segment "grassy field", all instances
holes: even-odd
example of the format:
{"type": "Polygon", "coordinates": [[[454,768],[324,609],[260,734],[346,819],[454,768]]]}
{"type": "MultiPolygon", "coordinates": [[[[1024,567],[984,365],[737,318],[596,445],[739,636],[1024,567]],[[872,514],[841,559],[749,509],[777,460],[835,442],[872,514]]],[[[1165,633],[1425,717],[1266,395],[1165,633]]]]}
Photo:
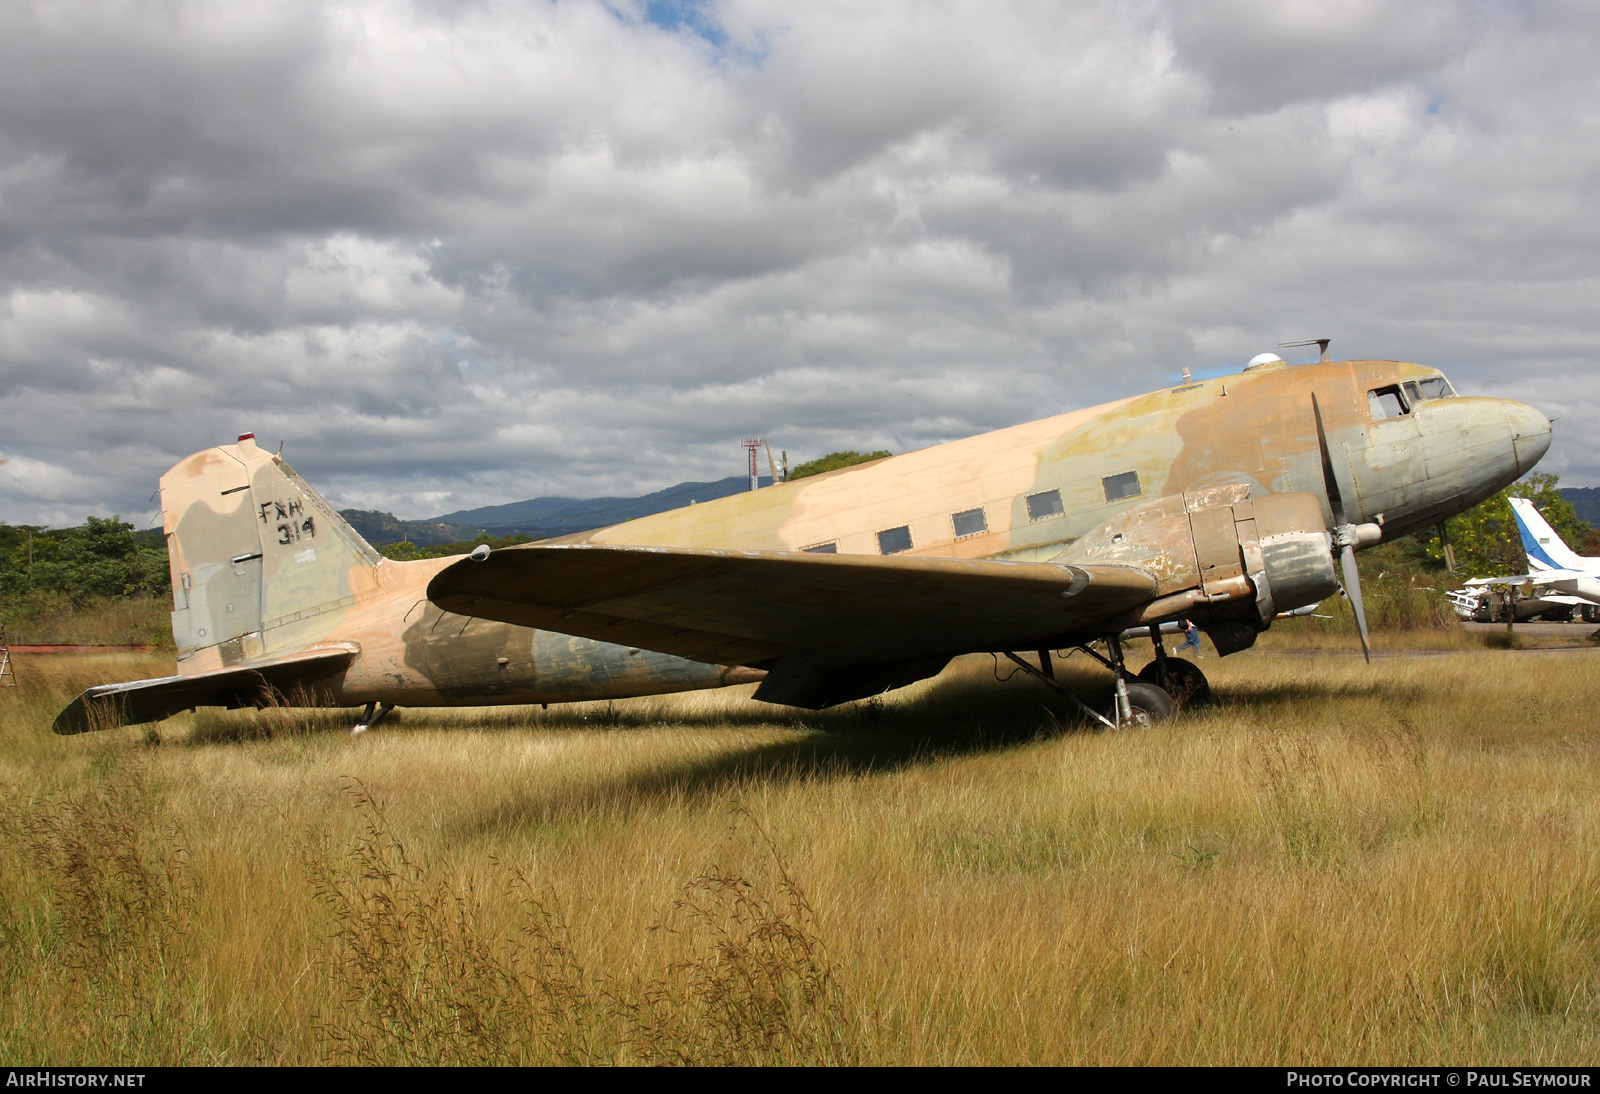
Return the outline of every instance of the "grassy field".
{"type": "Polygon", "coordinates": [[[1600,1055],[1600,683],[1595,655],[1472,649],[1379,660],[1267,651],[1205,661],[1218,702],[1149,731],[1106,734],[1080,730],[1059,702],[1023,679],[1000,683],[987,657],[883,700],[823,714],[782,712],[730,692],[561,708],[403,713],[368,736],[349,737],[349,713],[207,713],[76,739],[51,736],[49,718],[83,684],[171,671],[160,657],[24,658],[0,709],[0,1059],[12,1064],[361,1063],[751,1063],[972,1064],[1588,1063],[1600,1055]]]}
{"type": "Polygon", "coordinates": [[[95,599],[77,606],[66,593],[39,590],[0,596],[0,626],[10,644],[148,645],[161,650],[175,652],[170,616],[172,605],[170,597],[140,596],[95,599]]]}

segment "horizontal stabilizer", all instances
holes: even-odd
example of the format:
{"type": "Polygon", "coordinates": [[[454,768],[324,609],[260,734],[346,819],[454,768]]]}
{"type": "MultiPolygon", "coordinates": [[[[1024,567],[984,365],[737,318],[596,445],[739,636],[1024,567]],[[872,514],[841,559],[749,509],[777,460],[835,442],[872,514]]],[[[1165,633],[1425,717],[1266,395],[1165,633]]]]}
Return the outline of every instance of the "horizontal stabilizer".
{"type": "MultiPolygon", "coordinates": [[[[429,599],[448,612],[568,633],[712,663],[766,667],[788,657],[815,668],[899,663],[987,649],[1027,649],[1060,636],[1091,633],[1110,619],[1151,600],[1157,579],[1139,567],[777,552],[586,545],[512,547],[496,551],[481,561],[463,560],[441,571],[428,586],[429,599]]],[[[900,670],[884,670],[885,679],[905,674],[900,670]]]]}
{"type": "Polygon", "coordinates": [[[1546,570],[1533,574],[1469,579],[1465,584],[1469,586],[1492,586],[1496,585],[1513,586],[1531,585],[1535,586],[1548,585],[1564,580],[1574,580],[1593,576],[1583,571],[1559,570],[1546,570]]]}
{"type": "Polygon", "coordinates": [[[289,695],[298,690],[315,690],[316,683],[346,669],[357,652],[353,646],[317,650],[206,672],[90,687],[60,712],[53,724],[54,733],[67,735],[162,720],[182,711],[201,706],[244,707],[264,704],[275,695],[289,695]]]}

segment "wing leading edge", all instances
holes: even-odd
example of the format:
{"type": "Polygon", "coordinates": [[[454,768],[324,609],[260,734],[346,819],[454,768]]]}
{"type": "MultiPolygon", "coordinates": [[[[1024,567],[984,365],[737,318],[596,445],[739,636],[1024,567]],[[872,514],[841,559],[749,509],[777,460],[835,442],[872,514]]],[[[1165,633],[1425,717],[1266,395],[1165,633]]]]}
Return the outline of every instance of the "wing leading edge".
{"type": "Polygon", "coordinates": [[[428,598],[446,611],[645,648],[711,663],[762,666],[770,671],[756,697],[791,705],[820,707],[868,695],[937,673],[953,655],[972,651],[1032,648],[1096,630],[1100,625],[1152,599],[1158,579],[1140,567],[592,545],[560,545],[505,548],[480,561],[465,559],[436,574],[428,589],[428,598]]]}

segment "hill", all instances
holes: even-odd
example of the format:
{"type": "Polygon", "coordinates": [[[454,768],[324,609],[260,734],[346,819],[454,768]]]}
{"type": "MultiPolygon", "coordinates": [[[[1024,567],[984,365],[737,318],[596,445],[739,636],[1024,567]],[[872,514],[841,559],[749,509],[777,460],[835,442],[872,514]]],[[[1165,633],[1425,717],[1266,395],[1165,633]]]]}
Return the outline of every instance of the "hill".
{"type": "MultiPolygon", "coordinates": [[[[572,534],[738,493],[748,489],[747,476],[734,476],[710,482],[686,482],[638,497],[606,497],[590,499],[547,497],[453,512],[423,521],[402,521],[385,512],[342,509],[341,514],[366,540],[378,546],[407,539],[421,547],[459,541],[481,536],[502,537],[516,535],[539,539],[572,534]]],[[[770,485],[771,479],[763,475],[761,485],[770,485]]]]}
{"type": "Polygon", "coordinates": [[[1600,488],[1561,488],[1560,492],[1572,505],[1577,517],[1592,526],[1600,527],[1600,488]]]}
{"type": "Polygon", "coordinates": [[[387,512],[352,509],[340,510],[340,514],[367,542],[378,545],[408,540],[421,547],[470,539],[481,534],[483,529],[434,521],[402,521],[387,512]]]}

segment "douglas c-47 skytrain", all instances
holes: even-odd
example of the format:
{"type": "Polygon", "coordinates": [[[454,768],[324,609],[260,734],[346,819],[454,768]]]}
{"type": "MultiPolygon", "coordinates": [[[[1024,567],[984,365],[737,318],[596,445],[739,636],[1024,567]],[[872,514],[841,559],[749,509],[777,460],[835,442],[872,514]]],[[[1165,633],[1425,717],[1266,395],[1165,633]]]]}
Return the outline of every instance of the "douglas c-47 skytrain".
{"type": "Polygon", "coordinates": [[[1116,701],[1088,716],[1111,725],[1162,717],[1205,683],[1194,664],[1167,656],[1157,634],[1160,622],[1193,618],[1224,655],[1249,647],[1275,616],[1335,593],[1341,569],[1367,644],[1353,551],[1461,513],[1528,472],[1550,445],[1550,422],[1533,407],[1504,399],[1458,396],[1437,369],[1379,360],[1332,362],[1294,366],[1265,354],[1240,373],[1181,385],[570,537],[447,559],[403,562],[381,559],[293,469],[246,437],[186,458],[160,480],[172,575],[178,675],[90,688],[56,718],[59,733],[154,721],[199,705],[367,705],[359,730],[393,707],[543,703],[634,696],[760,680],[756,700],[820,709],[934,676],[952,657],[981,650],[1006,655],[1052,684],[1051,650],[1082,647],[1113,671],[1116,701]],[[1148,626],[1157,656],[1140,674],[1127,669],[1121,634],[1148,626]]]}

